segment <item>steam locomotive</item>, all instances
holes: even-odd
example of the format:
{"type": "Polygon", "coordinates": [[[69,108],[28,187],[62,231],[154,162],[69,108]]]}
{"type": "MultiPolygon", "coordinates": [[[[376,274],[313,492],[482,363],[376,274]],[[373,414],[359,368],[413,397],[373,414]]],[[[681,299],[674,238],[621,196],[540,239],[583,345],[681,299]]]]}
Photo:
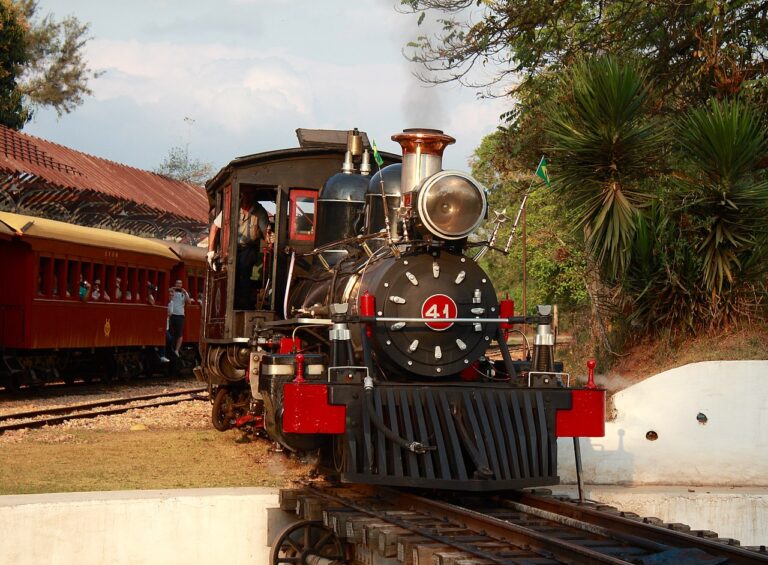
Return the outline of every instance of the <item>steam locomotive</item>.
{"type": "Polygon", "coordinates": [[[542,305],[535,316],[515,316],[512,300],[498,300],[492,281],[477,262],[483,249],[494,244],[468,240],[488,216],[487,190],[463,171],[442,170],[442,151],[456,140],[438,130],[408,129],[391,137],[402,146],[402,156],[377,152],[362,131],[298,130],[301,147],[243,157],[231,162],[207,184],[212,217],[221,214],[221,226],[211,244],[211,267],[207,273],[201,342],[203,363],[195,370],[198,379],[208,384],[214,398],[213,421],[218,430],[248,421],[289,452],[318,452],[320,467],[346,482],[477,491],[510,489],[558,483],[556,437],[603,436],[605,391],[591,383],[576,389],[555,359],[552,307],[542,305]],[[513,360],[506,343],[512,324],[537,324],[532,359],[513,360]],[[258,236],[244,244],[242,236],[252,214],[260,215],[258,236]],[[489,357],[491,347],[500,349],[501,360],[489,357]],[[246,246],[256,261],[244,262],[246,246]]]}

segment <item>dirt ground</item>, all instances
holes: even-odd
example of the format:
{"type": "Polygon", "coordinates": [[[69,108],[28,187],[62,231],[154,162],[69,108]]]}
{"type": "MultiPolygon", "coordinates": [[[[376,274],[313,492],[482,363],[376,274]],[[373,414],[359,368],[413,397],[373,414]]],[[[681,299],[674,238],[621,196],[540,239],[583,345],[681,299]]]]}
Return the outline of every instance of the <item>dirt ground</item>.
{"type": "MultiPolygon", "coordinates": [[[[270,443],[264,440],[253,440],[239,431],[217,432],[210,423],[210,402],[193,401],[174,405],[134,411],[87,420],[74,420],[60,425],[31,430],[8,431],[0,436],[0,495],[39,493],[147,489],[253,486],[287,486],[306,477],[313,467],[285,454],[273,451],[270,443]]],[[[0,407],[0,414],[22,409],[9,410],[7,404],[0,407]]]]}
{"type": "Polygon", "coordinates": [[[719,334],[702,336],[694,339],[684,339],[676,341],[659,340],[643,342],[631,348],[617,358],[614,366],[601,377],[601,381],[612,392],[625,388],[656,374],[691,363],[721,360],[768,360],[768,328],[762,325],[753,325],[719,334]]]}

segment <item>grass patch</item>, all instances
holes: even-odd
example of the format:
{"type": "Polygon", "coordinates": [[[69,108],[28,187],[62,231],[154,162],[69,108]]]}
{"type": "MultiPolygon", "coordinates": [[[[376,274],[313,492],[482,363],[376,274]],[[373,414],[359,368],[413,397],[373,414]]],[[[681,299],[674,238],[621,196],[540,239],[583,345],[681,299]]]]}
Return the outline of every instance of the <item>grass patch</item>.
{"type": "Polygon", "coordinates": [[[74,430],[63,439],[52,441],[40,432],[30,432],[23,442],[0,444],[0,495],[64,492],[186,488],[260,486],[280,487],[304,476],[309,467],[278,453],[269,453],[267,441],[256,441],[242,444],[234,442],[238,435],[213,430],[112,432],[84,430],[74,430]]]}

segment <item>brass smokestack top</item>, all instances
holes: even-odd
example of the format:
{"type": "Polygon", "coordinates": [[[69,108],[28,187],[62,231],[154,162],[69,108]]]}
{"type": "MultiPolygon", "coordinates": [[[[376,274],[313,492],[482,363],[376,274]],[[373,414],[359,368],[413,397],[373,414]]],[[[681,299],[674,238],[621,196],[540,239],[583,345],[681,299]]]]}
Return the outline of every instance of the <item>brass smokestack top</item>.
{"type": "Polygon", "coordinates": [[[413,190],[424,179],[442,170],[442,157],[445,147],[456,142],[455,138],[445,134],[441,130],[418,128],[406,129],[401,133],[393,135],[391,139],[401,145],[403,154],[401,191],[406,192],[413,190]]]}
{"type": "Polygon", "coordinates": [[[420,152],[424,154],[437,155],[441,157],[445,148],[450,145],[456,142],[455,138],[445,134],[441,130],[418,128],[405,129],[402,133],[392,135],[391,140],[398,142],[401,146],[404,154],[415,153],[420,152]]]}

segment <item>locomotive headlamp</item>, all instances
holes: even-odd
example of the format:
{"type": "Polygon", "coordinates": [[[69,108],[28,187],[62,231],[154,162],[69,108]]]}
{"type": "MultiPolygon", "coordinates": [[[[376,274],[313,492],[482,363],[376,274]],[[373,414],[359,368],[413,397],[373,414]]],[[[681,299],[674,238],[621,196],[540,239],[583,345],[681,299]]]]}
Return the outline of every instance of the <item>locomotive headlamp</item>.
{"type": "Polygon", "coordinates": [[[487,206],[485,190],[479,183],[467,174],[457,171],[442,171],[425,179],[417,191],[417,213],[425,228],[434,235],[442,239],[453,240],[464,238],[475,230],[486,216],[487,206]]]}

